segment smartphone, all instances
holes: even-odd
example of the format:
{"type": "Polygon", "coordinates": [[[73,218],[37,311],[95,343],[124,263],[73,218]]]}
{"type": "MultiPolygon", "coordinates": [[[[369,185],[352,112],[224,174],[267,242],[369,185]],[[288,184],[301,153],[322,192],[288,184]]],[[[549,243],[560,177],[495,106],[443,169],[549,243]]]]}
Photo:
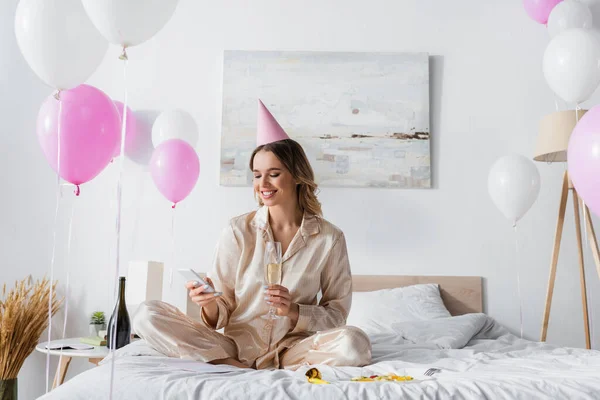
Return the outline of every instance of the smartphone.
{"type": "Polygon", "coordinates": [[[187,281],[197,281],[198,283],[198,287],[203,285],[207,285],[209,287],[203,292],[206,293],[214,293],[215,291],[213,287],[209,285],[207,281],[204,279],[197,273],[191,269],[178,269],[178,271],[186,280],[187,281]]]}

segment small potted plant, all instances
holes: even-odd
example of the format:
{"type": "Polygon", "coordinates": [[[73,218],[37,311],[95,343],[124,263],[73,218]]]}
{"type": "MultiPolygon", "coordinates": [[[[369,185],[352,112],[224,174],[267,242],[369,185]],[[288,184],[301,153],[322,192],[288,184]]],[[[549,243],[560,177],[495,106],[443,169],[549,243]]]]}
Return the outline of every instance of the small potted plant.
{"type": "Polygon", "coordinates": [[[100,311],[95,311],[91,316],[89,328],[89,332],[90,336],[99,336],[99,332],[106,329],[105,320],[105,316],[104,312],[100,311]]]}

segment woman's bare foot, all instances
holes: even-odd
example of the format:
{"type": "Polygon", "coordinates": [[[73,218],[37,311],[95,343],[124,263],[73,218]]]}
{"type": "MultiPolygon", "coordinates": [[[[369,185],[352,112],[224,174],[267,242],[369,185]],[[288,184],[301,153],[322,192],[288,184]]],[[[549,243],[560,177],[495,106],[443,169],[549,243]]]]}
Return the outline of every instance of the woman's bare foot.
{"type": "Polygon", "coordinates": [[[224,359],[221,359],[208,362],[214,365],[222,365],[222,364],[234,366],[241,368],[247,368],[245,369],[251,368],[246,365],[233,358],[228,358],[224,359]]]}

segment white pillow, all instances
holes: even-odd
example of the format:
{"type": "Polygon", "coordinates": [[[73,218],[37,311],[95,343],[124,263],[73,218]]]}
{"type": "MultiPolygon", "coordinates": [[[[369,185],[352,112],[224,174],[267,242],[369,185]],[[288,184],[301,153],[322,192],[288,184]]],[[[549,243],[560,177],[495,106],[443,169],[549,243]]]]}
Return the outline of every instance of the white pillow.
{"type": "Polygon", "coordinates": [[[400,322],[430,320],[440,318],[446,318],[452,316],[443,304],[438,284],[420,284],[400,288],[386,289],[368,292],[353,292],[351,309],[347,321],[347,325],[358,327],[370,336],[377,334],[394,333],[393,325],[400,322]]]}

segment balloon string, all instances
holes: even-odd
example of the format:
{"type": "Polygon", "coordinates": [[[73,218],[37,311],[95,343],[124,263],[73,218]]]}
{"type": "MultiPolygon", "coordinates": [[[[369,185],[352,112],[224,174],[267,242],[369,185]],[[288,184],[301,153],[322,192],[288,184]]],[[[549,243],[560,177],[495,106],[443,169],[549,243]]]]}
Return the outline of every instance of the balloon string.
{"type": "MultiPolygon", "coordinates": [[[[576,126],[579,122],[579,112],[581,109],[578,102],[577,102],[575,112],[575,116],[576,126]]],[[[583,217],[584,221],[586,221],[587,211],[585,206],[585,202],[581,198],[581,202],[583,209],[583,217]]],[[[584,227],[584,240],[586,244],[588,241],[588,235],[587,226],[584,222],[585,229],[584,227]]],[[[567,166],[567,170],[568,172],[568,168],[567,166]]],[[[576,190],[575,187],[574,190],[576,190]]]]}
{"type": "MultiPolygon", "coordinates": [[[[117,199],[116,222],[116,257],[114,283],[115,283],[113,299],[116,305],[118,293],[120,265],[121,229],[122,187],[124,164],[124,154],[126,135],[127,109],[128,105],[127,74],[127,68],[128,60],[126,56],[125,48],[123,49],[124,61],[123,67],[124,93],[121,133],[121,141],[119,166],[119,170],[117,182],[117,199]]],[[[118,318],[113,318],[114,325],[112,331],[108,333],[111,335],[111,345],[109,348],[111,355],[111,365],[109,399],[112,400],[113,396],[115,360],[116,356],[114,352],[116,348],[116,334],[118,327],[118,318]]]]}
{"type": "Polygon", "coordinates": [[[128,61],[128,56],[126,50],[126,46],[124,46],[122,50],[122,52],[120,56],[119,55],[119,59],[124,61],[128,61]]]}
{"type": "Polygon", "coordinates": [[[592,339],[591,347],[592,349],[597,348],[597,344],[595,347],[594,339],[596,338],[595,333],[594,322],[593,324],[594,318],[594,306],[593,293],[594,291],[588,289],[588,296],[590,307],[589,319],[590,331],[592,339]]]}
{"type": "MultiPolygon", "coordinates": [[[[67,271],[66,272],[66,280],[65,303],[65,317],[63,325],[62,340],[64,340],[66,332],[68,317],[68,311],[70,288],[70,260],[72,237],[72,231],[74,215],[76,202],[73,202],[71,209],[71,214],[69,219],[69,223],[67,243],[67,257],[65,262],[67,271]]],[[[62,357],[63,348],[61,346],[59,360],[59,364],[58,368],[60,368],[60,364],[62,357]]]]}
{"type": "Polygon", "coordinates": [[[518,252],[518,241],[517,228],[516,223],[513,226],[514,231],[515,245],[515,259],[517,274],[517,286],[519,301],[519,310],[520,330],[520,334],[521,340],[523,337],[523,323],[522,298],[521,289],[520,270],[518,252]]]}
{"type": "MultiPolygon", "coordinates": [[[[587,212],[585,203],[582,198],[581,203],[583,210],[583,220],[586,221],[587,216],[587,212]]],[[[585,225],[584,228],[584,241],[587,245],[588,241],[588,234],[587,225],[585,225]]]]}
{"type": "MultiPolygon", "coordinates": [[[[594,307],[596,303],[594,301],[594,290],[590,290],[588,287],[588,295],[590,307],[591,309],[589,314],[590,316],[590,322],[589,320],[592,338],[598,338],[598,336],[596,336],[596,332],[594,324],[594,311],[595,313],[594,307]]],[[[591,223],[591,215],[589,215],[589,210],[587,210],[588,212],[588,218],[590,218],[590,225],[591,223]]],[[[598,342],[596,342],[596,346],[595,348],[598,349],[598,342]]],[[[594,345],[592,342],[592,348],[594,348],[594,345]]],[[[593,242],[596,243],[596,241],[593,242]]],[[[588,245],[589,247],[589,242],[588,245]]]]}
{"type": "Polygon", "coordinates": [[[589,308],[590,308],[588,315],[589,315],[589,322],[590,332],[592,340],[591,344],[591,348],[594,349],[595,347],[594,339],[596,338],[595,334],[594,319],[594,300],[593,296],[594,290],[590,290],[589,286],[588,284],[586,288],[587,290],[589,308]]]}
{"type": "Polygon", "coordinates": [[[175,228],[175,211],[174,207],[172,212],[171,229],[171,248],[172,252],[171,257],[171,265],[170,270],[169,285],[170,289],[172,288],[173,276],[173,271],[175,267],[176,263],[176,251],[175,228]]]}
{"type": "MultiPolygon", "coordinates": [[[[125,89],[123,105],[121,134],[120,153],[121,158],[123,158],[125,151],[126,135],[127,111],[128,103],[128,99],[127,86],[125,89]]],[[[128,63],[127,59],[124,62],[124,77],[125,85],[126,87],[127,76],[126,72],[128,63]]],[[[120,173],[122,172],[123,160],[121,159],[120,173]]]]}
{"type": "MultiPolygon", "coordinates": [[[[136,256],[136,251],[138,247],[138,240],[139,222],[141,210],[142,209],[141,204],[137,207],[136,207],[134,223],[133,231],[132,235],[131,248],[130,252],[133,260],[136,256]]],[[[141,202],[144,197],[146,184],[145,186],[145,179],[140,179],[139,182],[141,185],[141,190],[136,191],[137,195],[136,198],[137,202],[141,202]]]]}
{"type": "MultiPolygon", "coordinates": [[[[61,134],[62,102],[60,98],[61,91],[59,90],[54,95],[58,102],[59,102],[57,124],[57,174],[56,197],[56,202],[53,229],[53,238],[52,253],[50,267],[50,289],[48,307],[48,344],[51,340],[52,326],[52,301],[53,297],[54,273],[56,250],[57,227],[60,204],[61,196],[62,198],[60,170],[61,164],[61,134]]],[[[50,351],[46,355],[46,394],[49,390],[50,362],[50,351]]]]}
{"type": "MultiPolygon", "coordinates": [[[[595,330],[593,321],[594,311],[593,307],[594,305],[594,301],[593,296],[594,290],[590,289],[590,285],[586,285],[586,291],[589,309],[588,315],[589,321],[590,334],[592,339],[591,345],[592,349],[594,348],[595,330]]],[[[581,200],[584,216],[584,228],[586,235],[590,225],[592,224],[591,215],[589,215],[589,211],[582,198],[581,200]],[[589,226],[588,223],[588,217],[589,219],[589,226]]],[[[585,242],[586,250],[590,251],[590,244],[586,238],[585,242]]]]}

